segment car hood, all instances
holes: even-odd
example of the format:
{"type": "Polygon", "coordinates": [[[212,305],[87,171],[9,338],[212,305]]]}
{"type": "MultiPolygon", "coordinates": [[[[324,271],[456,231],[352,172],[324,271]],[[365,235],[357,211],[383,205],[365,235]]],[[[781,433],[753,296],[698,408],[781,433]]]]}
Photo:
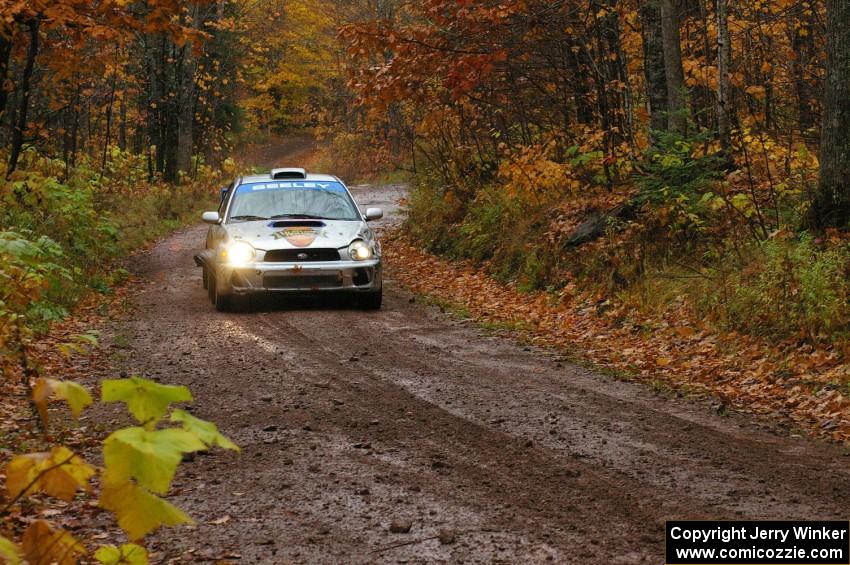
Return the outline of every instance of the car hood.
{"type": "Polygon", "coordinates": [[[339,248],[346,247],[356,238],[370,239],[371,233],[364,221],[320,220],[296,220],[274,221],[266,220],[240,223],[228,224],[226,229],[231,239],[246,241],[259,250],[265,251],[281,249],[306,248],[339,248]]]}

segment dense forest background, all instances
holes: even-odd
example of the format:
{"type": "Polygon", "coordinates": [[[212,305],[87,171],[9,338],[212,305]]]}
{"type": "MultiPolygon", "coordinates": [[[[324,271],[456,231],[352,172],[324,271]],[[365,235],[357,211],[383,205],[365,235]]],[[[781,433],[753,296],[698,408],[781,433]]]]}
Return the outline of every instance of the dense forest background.
{"type": "Polygon", "coordinates": [[[34,327],[63,315],[65,308],[92,287],[108,287],[117,275],[102,268],[116,257],[180,223],[234,173],[243,148],[306,130],[322,144],[319,165],[351,181],[402,169],[412,182],[407,233],[431,251],[474,261],[502,281],[514,281],[520,290],[590,288],[643,309],[658,310],[684,300],[690,311],[722,328],[767,337],[831,344],[844,341],[850,315],[846,229],[850,214],[850,108],[850,53],[846,2],[713,0],[429,2],[265,0],[251,2],[159,0],[155,2],[5,1],[0,39],[0,120],[3,271],[17,273],[5,279],[3,336],[14,352],[22,324],[34,327]],[[23,283],[35,267],[40,283],[23,283]]]}
{"type": "MultiPolygon", "coordinates": [[[[101,266],[180,221],[234,171],[240,148],[307,129],[323,144],[323,165],[351,180],[394,170],[407,170],[413,183],[407,232],[433,251],[478,262],[494,275],[528,290],[591,286],[650,310],[683,299],[696,314],[729,329],[767,336],[830,343],[844,339],[850,315],[845,229],[850,216],[847,179],[850,172],[850,53],[846,2],[716,0],[428,2],[271,0],[239,1],[5,1],[0,43],[0,143],[3,147],[3,270],[19,273],[8,279],[4,309],[29,325],[55,318],[90,286],[109,286],[101,266]],[[35,266],[44,280],[47,302],[35,300],[20,278],[35,266]]],[[[10,321],[3,330],[10,344],[20,328],[10,321]]]]}
{"type": "MultiPolygon", "coordinates": [[[[219,188],[251,166],[250,151],[298,135],[315,139],[319,152],[308,165],[351,181],[407,182],[406,225],[387,242],[400,281],[457,298],[489,320],[532,331],[543,344],[582,346],[591,359],[649,379],[664,371],[675,386],[693,386],[777,414],[838,440],[850,438],[850,369],[850,55],[850,0],[481,0],[346,0],[0,0],[0,363],[5,381],[23,389],[22,399],[63,397],[79,409],[92,399],[66,384],[39,379],[43,332],[88,296],[110,293],[129,276],[115,261],[190,220],[217,200],[219,188]]],[[[63,464],[76,469],[69,495],[88,484],[90,469],[71,455],[63,464]]],[[[35,547],[48,538],[72,548],[75,544],[45,526],[28,542],[35,547]]],[[[60,345],[73,353],[96,341],[90,334],[60,345]]],[[[0,537],[0,555],[12,555],[18,547],[0,537]]],[[[38,460],[44,472],[63,452],[38,460]]],[[[178,518],[171,512],[144,532],[178,518]]],[[[134,385],[168,395],[153,383],[134,385]]],[[[205,427],[207,442],[222,441],[205,427]]],[[[181,414],[184,426],[202,428],[181,414]]]]}

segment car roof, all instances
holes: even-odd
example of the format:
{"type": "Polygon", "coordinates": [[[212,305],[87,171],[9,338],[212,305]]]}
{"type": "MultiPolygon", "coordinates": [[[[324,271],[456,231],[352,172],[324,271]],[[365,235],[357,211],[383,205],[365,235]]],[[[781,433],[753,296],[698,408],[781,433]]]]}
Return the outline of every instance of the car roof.
{"type": "MultiPolygon", "coordinates": [[[[306,178],[304,179],[285,179],[291,181],[297,181],[301,180],[310,181],[335,182],[343,182],[335,176],[323,174],[307,173],[306,178]]],[[[238,184],[258,183],[263,182],[268,182],[271,180],[269,172],[262,174],[246,175],[241,178],[238,184]]]]}

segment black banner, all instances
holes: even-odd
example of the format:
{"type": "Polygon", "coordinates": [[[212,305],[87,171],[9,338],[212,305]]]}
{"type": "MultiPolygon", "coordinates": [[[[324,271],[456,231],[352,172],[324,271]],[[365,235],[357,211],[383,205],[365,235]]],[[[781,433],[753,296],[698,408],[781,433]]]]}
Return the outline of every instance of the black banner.
{"type": "Polygon", "coordinates": [[[717,564],[738,565],[850,565],[850,522],[844,521],[670,521],[666,523],[665,560],[667,565],[713,565],[717,564]]]}

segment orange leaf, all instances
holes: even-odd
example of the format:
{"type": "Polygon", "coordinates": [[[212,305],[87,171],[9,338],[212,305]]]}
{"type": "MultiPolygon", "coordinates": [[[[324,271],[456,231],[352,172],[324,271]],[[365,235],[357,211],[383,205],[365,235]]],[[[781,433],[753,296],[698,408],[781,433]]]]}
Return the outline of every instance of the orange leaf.
{"type": "Polygon", "coordinates": [[[60,565],[75,565],[80,557],[86,555],[86,551],[83,545],[67,532],[59,528],[52,528],[48,521],[39,520],[32,523],[25,532],[22,539],[22,547],[26,561],[32,565],[46,565],[56,563],[60,565]]]}

